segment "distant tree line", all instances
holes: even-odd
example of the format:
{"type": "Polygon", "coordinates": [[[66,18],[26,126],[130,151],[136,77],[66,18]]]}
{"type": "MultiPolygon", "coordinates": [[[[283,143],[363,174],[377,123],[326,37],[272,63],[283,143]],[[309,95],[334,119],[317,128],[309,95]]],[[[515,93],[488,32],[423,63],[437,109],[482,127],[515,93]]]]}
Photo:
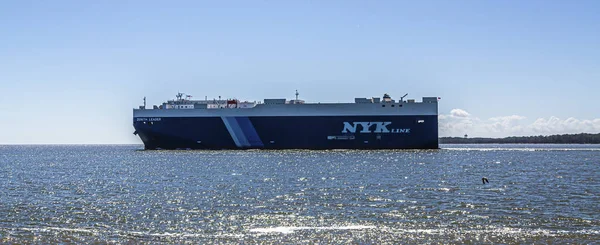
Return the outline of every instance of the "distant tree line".
{"type": "Polygon", "coordinates": [[[543,135],[535,136],[509,137],[501,138],[474,138],[452,137],[440,137],[440,144],[484,144],[488,143],[499,144],[517,144],[521,143],[528,144],[594,144],[600,144],[600,133],[596,134],[581,133],[579,134],[569,134],[557,135],[541,136],[543,135]]]}

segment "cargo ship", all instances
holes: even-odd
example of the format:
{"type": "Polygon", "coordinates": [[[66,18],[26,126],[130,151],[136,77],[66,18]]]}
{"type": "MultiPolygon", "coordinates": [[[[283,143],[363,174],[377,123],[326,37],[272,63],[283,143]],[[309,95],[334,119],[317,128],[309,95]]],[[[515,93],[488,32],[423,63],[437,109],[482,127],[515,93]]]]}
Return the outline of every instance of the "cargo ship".
{"type": "Polygon", "coordinates": [[[147,109],[145,97],[143,106],[133,109],[133,118],[134,134],[139,136],[143,143],[145,149],[435,149],[439,148],[438,139],[438,97],[423,97],[421,102],[406,98],[406,94],[396,101],[386,93],[383,97],[355,98],[353,103],[309,103],[299,99],[297,90],[295,99],[265,99],[261,101],[242,101],[235,99],[215,99],[193,100],[191,96],[179,92],[174,99],[147,109]]]}

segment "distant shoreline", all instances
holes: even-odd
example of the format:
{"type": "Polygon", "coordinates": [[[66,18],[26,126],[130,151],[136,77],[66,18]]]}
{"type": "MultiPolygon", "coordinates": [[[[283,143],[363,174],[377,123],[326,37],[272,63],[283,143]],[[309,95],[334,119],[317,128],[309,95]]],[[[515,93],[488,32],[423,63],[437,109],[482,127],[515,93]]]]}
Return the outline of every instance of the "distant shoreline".
{"type": "Polygon", "coordinates": [[[474,138],[454,137],[439,137],[439,144],[600,144],[600,133],[596,134],[581,133],[579,134],[564,134],[560,135],[538,136],[526,136],[498,138],[482,138],[478,137],[474,138]]]}
{"type": "Polygon", "coordinates": [[[511,143],[499,142],[481,143],[477,142],[471,143],[455,143],[441,142],[440,140],[439,144],[453,145],[454,144],[459,145],[463,144],[476,145],[496,144],[500,145],[505,144],[514,144],[519,145],[517,144],[528,145],[562,145],[560,144],[569,145],[595,145],[600,144],[600,143],[511,143]]]}

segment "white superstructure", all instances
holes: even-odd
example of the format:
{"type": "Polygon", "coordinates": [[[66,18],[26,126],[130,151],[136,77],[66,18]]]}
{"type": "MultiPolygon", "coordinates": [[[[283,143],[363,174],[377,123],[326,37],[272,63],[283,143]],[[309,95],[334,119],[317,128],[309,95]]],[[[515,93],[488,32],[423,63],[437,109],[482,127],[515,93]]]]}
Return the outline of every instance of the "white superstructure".
{"type": "Polygon", "coordinates": [[[240,101],[236,99],[191,100],[189,96],[179,93],[176,100],[169,100],[161,105],[155,107],[151,110],[141,106],[140,109],[134,109],[134,116],[139,117],[202,117],[225,116],[350,116],[365,115],[369,116],[380,115],[437,115],[438,111],[437,103],[439,98],[435,97],[423,97],[421,102],[416,102],[413,100],[403,100],[404,96],[398,101],[393,100],[388,94],[384,94],[383,99],[377,97],[369,98],[355,98],[355,103],[306,103],[305,101],[297,99],[293,100],[279,99],[264,99],[263,103],[259,102],[240,101]]]}

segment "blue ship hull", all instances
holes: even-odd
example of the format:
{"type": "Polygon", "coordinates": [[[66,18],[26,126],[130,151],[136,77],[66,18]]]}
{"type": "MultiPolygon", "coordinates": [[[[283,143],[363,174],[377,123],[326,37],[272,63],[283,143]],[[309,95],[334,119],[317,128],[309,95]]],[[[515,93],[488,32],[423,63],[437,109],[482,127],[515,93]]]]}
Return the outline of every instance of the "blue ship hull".
{"type": "Polygon", "coordinates": [[[438,141],[438,125],[437,116],[433,115],[425,116],[282,116],[248,117],[188,117],[134,118],[135,133],[139,135],[145,145],[145,149],[435,149],[439,148],[438,141]]]}

